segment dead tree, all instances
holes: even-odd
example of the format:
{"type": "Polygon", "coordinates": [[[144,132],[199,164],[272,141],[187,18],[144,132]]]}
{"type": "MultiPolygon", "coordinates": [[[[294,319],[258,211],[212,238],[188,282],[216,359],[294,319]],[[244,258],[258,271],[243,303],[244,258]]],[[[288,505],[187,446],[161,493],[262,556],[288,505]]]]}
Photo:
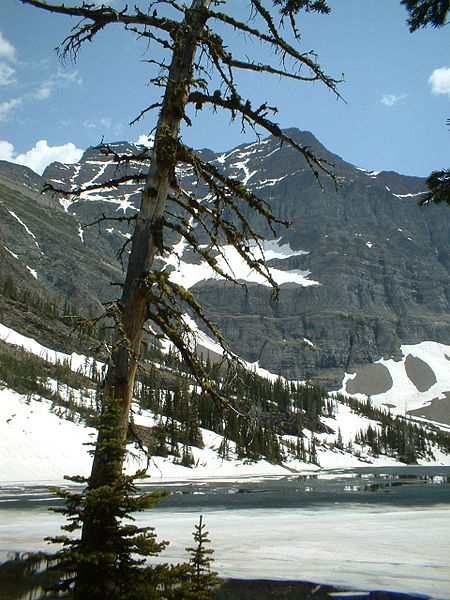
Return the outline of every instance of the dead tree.
{"type": "MultiPolygon", "coordinates": [[[[212,386],[189,340],[190,329],[183,319],[181,304],[187,305],[196,317],[202,320],[225,348],[225,343],[192,294],[171,281],[167,273],[153,270],[155,255],[171,250],[164,243],[166,230],[174,231],[220,275],[233,281],[233,277],[223,272],[217,259],[223,243],[231,244],[250,267],[264,276],[277,294],[277,286],[263,260],[255,257],[251,250],[262,241],[243,214],[250,209],[264,218],[272,230],[279,222],[268,205],[234,179],[225,177],[214,165],[205,162],[181,141],[179,133],[183,121],[190,123],[187,110],[192,104],[198,112],[206,107],[227,111],[245,127],[267,131],[296,150],[318,179],[320,172],[330,175],[330,167],[309,150],[287,137],[270,116],[277,111],[266,102],[254,108],[250,99],[242,98],[235,82],[235,73],[239,71],[289,78],[299,82],[319,81],[337,95],[338,81],[325,74],[313,53],[299,51],[300,38],[295,21],[301,10],[326,13],[330,10],[324,0],[249,0],[249,18],[245,21],[237,20],[227,2],[216,0],[192,0],[189,7],[180,0],[149,0],[146,13],[137,8],[118,10],[108,6],[52,4],[39,0],[21,0],[26,4],[51,12],[77,17],[81,19],[58,49],[62,58],[75,58],[84,42],[93,40],[97,33],[111,24],[119,24],[157,46],[166,54],[167,61],[150,59],[160,70],[152,83],[163,88],[163,100],[144,109],[135,121],[141,119],[152,109],[159,109],[150,167],[143,183],[141,207],[136,217],[125,281],[120,300],[110,306],[109,315],[115,319],[115,337],[102,398],[103,411],[111,417],[108,426],[100,429],[88,488],[92,490],[114,485],[121,478],[132,393],[145,323],[150,320],[174,343],[201,385],[218,403],[228,403],[212,386]],[[272,62],[267,63],[233,53],[218,32],[219,26],[234,35],[243,35],[271,49],[272,62]],[[190,166],[194,174],[209,188],[213,202],[205,203],[183,190],[177,180],[175,168],[180,163],[190,166]],[[198,242],[193,225],[195,221],[207,235],[210,243],[206,249],[198,242]],[[166,218],[165,209],[169,199],[181,209],[180,215],[172,220],[166,218]],[[286,28],[296,40],[295,46],[282,36],[286,28]]],[[[93,553],[108,544],[105,534],[105,524],[98,514],[86,512],[83,517],[82,544],[93,553]]]]}

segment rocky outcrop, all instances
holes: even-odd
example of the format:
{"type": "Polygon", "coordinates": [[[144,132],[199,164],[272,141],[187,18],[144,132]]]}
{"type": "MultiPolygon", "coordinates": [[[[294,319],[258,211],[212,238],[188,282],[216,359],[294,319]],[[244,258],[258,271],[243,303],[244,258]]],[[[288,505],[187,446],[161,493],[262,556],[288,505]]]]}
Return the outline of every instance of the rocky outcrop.
{"type": "MultiPolygon", "coordinates": [[[[428,340],[445,343],[450,341],[449,304],[449,208],[437,206],[419,209],[417,203],[425,187],[424,180],[392,173],[375,173],[361,170],[329,152],[309,133],[291,129],[286,133],[334,166],[335,181],[322,174],[319,185],[303,159],[289,147],[271,137],[218,155],[206,149],[202,152],[228,175],[243,180],[252,191],[270,204],[278,218],[292,222],[289,229],[278,228],[275,235],[249,213],[253,226],[271,238],[270,267],[289,274],[277,302],[272,301],[270,289],[256,284],[242,271],[243,287],[202,277],[189,283],[206,308],[207,315],[218,324],[235,353],[274,372],[296,379],[312,378],[333,388],[342,381],[344,370],[350,372],[382,357],[400,359],[400,346],[428,340]]],[[[100,301],[119,295],[116,287],[109,284],[122,282],[123,271],[116,255],[120,254],[125,264],[133,217],[139,204],[140,182],[130,182],[124,190],[92,190],[74,198],[38,195],[44,180],[62,189],[97,184],[124,173],[139,174],[144,166],[136,158],[144,149],[125,142],[113,145],[112,151],[129,158],[120,168],[112,156],[91,147],[76,166],[55,163],[46,169],[43,180],[20,167],[0,165],[1,278],[10,273],[35,289],[43,289],[87,306],[99,307],[100,301]],[[20,220],[36,237],[29,235],[20,220]],[[103,222],[102,214],[113,219],[103,222]]],[[[185,187],[195,190],[191,172],[181,167],[176,176],[185,187]]],[[[179,269],[200,260],[185,250],[179,269]]]]}

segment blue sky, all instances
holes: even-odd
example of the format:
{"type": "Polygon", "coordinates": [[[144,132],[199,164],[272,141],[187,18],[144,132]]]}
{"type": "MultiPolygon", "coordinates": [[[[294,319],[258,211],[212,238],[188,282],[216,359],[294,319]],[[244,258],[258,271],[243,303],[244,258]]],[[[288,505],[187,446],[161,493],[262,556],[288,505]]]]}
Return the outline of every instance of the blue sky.
{"type": "MultiPolygon", "coordinates": [[[[358,166],[373,170],[394,170],[404,174],[426,176],[431,170],[449,166],[450,140],[446,120],[450,115],[450,75],[449,28],[420,30],[411,35],[406,24],[407,15],[399,0],[331,0],[331,15],[303,15],[298,24],[302,34],[301,51],[315,50],[325,72],[338,78],[344,72],[345,81],[339,88],[345,103],[318,84],[283,82],[277,77],[259,79],[254,76],[241,78],[243,95],[249,95],[254,106],[267,100],[280,110],[275,119],[280,125],[312,131],[327,148],[358,166]]],[[[24,5],[18,0],[2,0],[0,4],[0,158],[26,164],[39,172],[52,160],[77,161],[84,149],[101,141],[137,140],[151,131],[155,124],[156,112],[130,129],[129,123],[139,112],[158,97],[147,85],[152,72],[145,60],[150,57],[145,42],[115,26],[101,33],[81,50],[76,64],[60,62],[54,50],[77,21],[24,5]]],[[[226,115],[213,115],[204,109],[192,128],[183,128],[183,139],[195,148],[207,147],[222,151],[255,138],[251,130],[242,136],[239,124],[232,124],[226,115]]],[[[227,41],[241,53],[264,59],[261,48],[234,34],[227,41]]],[[[228,0],[226,4],[235,15],[245,16],[248,8],[246,0],[228,0]]],[[[120,0],[109,0],[117,9],[126,4],[120,0]]]]}

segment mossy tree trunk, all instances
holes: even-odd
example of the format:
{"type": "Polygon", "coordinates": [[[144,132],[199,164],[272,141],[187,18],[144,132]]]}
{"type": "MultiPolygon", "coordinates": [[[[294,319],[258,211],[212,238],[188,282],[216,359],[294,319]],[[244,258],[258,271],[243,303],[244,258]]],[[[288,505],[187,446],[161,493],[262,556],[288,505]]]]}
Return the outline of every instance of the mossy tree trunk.
{"type": "MultiPolygon", "coordinates": [[[[183,26],[174,34],[172,58],[168,81],[158,122],[151,165],[142,196],[141,208],[137,217],[123,292],[118,308],[115,342],[103,392],[103,412],[110,415],[108,425],[99,429],[89,486],[90,491],[113,485],[121,478],[125,453],[125,443],[138,358],[140,351],[143,328],[148,315],[148,298],[145,281],[152,268],[155,254],[162,244],[162,225],[161,220],[177,160],[175,141],[179,134],[180,125],[183,118],[193,76],[193,65],[200,34],[204,28],[211,0],[193,0],[191,7],[186,10],[183,26]]],[[[109,516],[94,510],[85,513],[83,521],[82,542],[83,551],[94,556],[96,552],[106,552],[113,542],[108,535],[111,523],[105,523],[109,516]]],[[[90,598],[96,595],[87,596],[92,585],[90,568],[78,571],[75,593],[75,600],[90,598]]],[[[99,594],[109,593],[105,590],[99,594]]]]}

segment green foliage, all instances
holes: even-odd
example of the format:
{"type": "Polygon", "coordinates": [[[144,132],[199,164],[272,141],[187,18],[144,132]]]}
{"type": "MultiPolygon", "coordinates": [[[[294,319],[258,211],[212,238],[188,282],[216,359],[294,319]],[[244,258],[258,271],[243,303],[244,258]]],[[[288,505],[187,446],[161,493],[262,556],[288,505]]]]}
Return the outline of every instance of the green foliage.
{"type": "Polygon", "coordinates": [[[109,339],[112,335],[107,320],[104,316],[94,318],[92,314],[93,310],[90,306],[87,314],[81,307],[71,303],[68,299],[62,304],[60,297],[44,297],[35,291],[24,287],[18,287],[16,282],[11,275],[7,275],[4,281],[0,276],[0,295],[14,302],[18,302],[23,305],[19,308],[25,311],[32,310],[37,316],[47,318],[51,320],[58,321],[69,328],[72,335],[76,329],[79,339],[93,337],[102,342],[109,339]]]}
{"type": "MultiPolygon", "coordinates": [[[[322,417],[334,417],[336,401],[348,405],[357,413],[379,423],[379,427],[359,433],[354,441],[369,446],[373,454],[384,454],[412,464],[420,457],[432,456],[432,446],[437,445],[444,451],[450,451],[450,437],[443,432],[426,430],[414,422],[407,426],[406,447],[401,417],[392,417],[388,411],[376,408],[369,399],[363,402],[339,395],[331,399],[324,389],[311,384],[295,384],[279,378],[272,382],[242,368],[226,369],[208,359],[204,363],[211,380],[236,409],[222,410],[203,392],[198,390],[183,361],[174,352],[160,358],[162,365],[170,365],[170,374],[182,378],[183,384],[177,379],[167,379],[163,368],[157,369],[158,375],[154,390],[149,379],[145,379],[144,399],[152,398],[152,402],[146,406],[162,417],[152,432],[155,440],[159,440],[151,449],[152,454],[166,456],[170,451],[183,465],[190,466],[194,463],[189,448],[203,446],[199,427],[211,430],[221,435],[223,439],[218,450],[221,457],[226,460],[236,458],[254,462],[262,458],[278,465],[289,456],[305,462],[317,463],[317,438],[313,434],[329,432],[322,422],[322,417]],[[190,437],[193,428],[200,433],[200,440],[190,437]],[[312,440],[304,434],[305,428],[313,433],[312,440]],[[282,439],[282,436],[293,436],[293,440],[282,439]]],[[[344,445],[342,434],[338,429],[335,447],[342,451],[353,451],[344,445]]]]}
{"type": "MultiPolygon", "coordinates": [[[[16,282],[11,275],[7,275],[3,282],[0,277],[0,295],[11,300],[22,303],[28,308],[35,309],[37,313],[53,319],[63,320],[62,309],[58,300],[51,300],[42,297],[37,293],[26,288],[22,288],[18,287],[16,282]]],[[[75,307],[72,307],[72,311],[70,314],[77,315],[75,307]]]]}
{"type": "Polygon", "coordinates": [[[74,421],[83,421],[87,424],[94,425],[96,421],[97,412],[94,399],[87,403],[86,390],[93,391],[93,383],[86,377],[72,371],[68,363],[51,364],[42,358],[25,351],[21,348],[16,348],[4,343],[0,342],[0,382],[16,392],[30,396],[42,397],[52,401],[52,411],[61,417],[74,421]],[[56,390],[51,382],[50,378],[56,382],[56,390]],[[78,401],[81,394],[84,398],[84,402],[78,401]]]}
{"type": "Polygon", "coordinates": [[[443,27],[447,22],[447,18],[450,7],[450,0],[401,0],[401,4],[405,6],[406,10],[409,12],[408,24],[411,32],[429,25],[436,27],[443,27]]]}
{"type": "Polygon", "coordinates": [[[298,385],[279,378],[272,382],[242,367],[227,368],[218,363],[212,364],[208,357],[203,363],[205,371],[212,383],[229,403],[230,408],[224,410],[211,400],[208,394],[198,388],[187,366],[176,353],[170,352],[165,356],[160,356],[160,364],[170,368],[170,378],[162,368],[141,372],[141,383],[136,394],[143,408],[149,408],[165,420],[153,428],[155,443],[151,449],[152,453],[165,456],[169,445],[171,454],[180,455],[178,447],[181,443],[181,463],[189,467],[194,463],[187,447],[204,447],[200,428],[212,430],[224,437],[218,453],[226,460],[235,456],[244,460],[256,461],[263,457],[270,462],[278,464],[284,459],[286,446],[281,440],[281,435],[303,436],[303,427],[318,432],[325,431],[320,416],[331,413],[333,405],[322,388],[310,384],[298,385]],[[163,454],[158,454],[157,447],[161,447],[163,454]]]}
{"type": "Polygon", "coordinates": [[[431,203],[438,204],[442,202],[446,203],[450,207],[450,169],[445,169],[441,171],[433,171],[426,181],[429,191],[419,202],[419,207],[431,203]]]}
{"type": "MultiPolygon", "coordinates": [[[[173,565],[165,564],[149,565],[137,560],[114,569],[112,556],[105,557],[105,553],[93,553],[89,556],[76,547],[76,542],[65,535],[49,539],[54,542],[65,544],[66,548],[55,554],[38,553],[17,555],[0,566],[0,588],[6,600],[21,598],[49,599],[78,597],[85,600],[211,600],[216,590],[223,582],[211,568],[213,550],[205,546],[210,542],[201,516],[200,523],[196,525],[193,534],[196,546],[185,549],[191,554],[185,563],[173,565]],[[79,587],[75,596],[73,591],[76,574],[74,570],[83,571],[89,577],[85,590],[79,587]],[[106,571],[108,575],[108,589],[101,585],[106,571]]],[[[140,535],[135,533],[135,545],[140,556],[156,556],[168,542],[157,543],[152,528],[142,528],[140,535]]],[[[73,516],[81,505],[84,492],[77,494],[59,489],[53,491],[66,500],[66,508],[59,511],[73,516]]],[[[140,497],[137,508],[130,506],[130,511],[143,510],[144,504],[151,508],[158,498],[152,493],[152,499],[140,497]]],[[[110,509],[110,497],[101,492],[106,508],[110,509]]],[[[64,526],[65,531],[71,532],[76,529],[64,526]]],[[[132,532],[128,530],[124,534],[130,539],[132,532]]],[[[73,478],[78,483],[82,482],[81,478],[73,478]]]]}
{"type": "MultiPolygon", "coordinates": [[[[160,498],[162,494],[149,494],[139,495],[132,477],[123,475],[116,483],[93,489],[88,486],[81,492],[75,492],[60,488],[53,490],[66,501],[66,507],[56,510],[67,516],[67,524],[62,527],[66,534],[50,538],[50,541],[63,545],[63,549],[51,556],[51,562],[64,574],[54,589],[65,593],[72,591],[75,585],[80,598],[128,598],[141,596],[130,596],[130,590],[140,586],[141,580],[145,579],[140,569],[144,562],[142,557],[157,556],[166,546],[167,542],[158,542],[152,527],[138,527],[133,524],[133,513],[151,508],[160,498]],[[81,528],[86,513],[90,515],[94,524],[99,543],[92,546],[81,538],[75,539],[68,535],[81,528]]],[[[79,483],[87,483],[78,478],[74,479],[79,483]]]]}
{"type": "MultiPolygon", "coordinates": [[[[304,429],[319,433],[325,431],[321,421],[322,416],[333,416],[335,401],[329,398],[324,390],[314,385],[294,385],[279,378],[271,382],[243,369],[230,372],[207,360],[204,367],[222,392],[242,413],[233,410],[223,411],[203,392],[199,391],[186,366],[174,352],[163,356],[152,347],[148,355],[156,358],[159,368],[144,361],[135,393],[142,408],[153,410],[157,418],[156,425],[145,435],[143,443],[151,455],[166,457],[170,454],[177,461],[188,468],[195,465],[192,447],[203,448],[201,428],[212,430],[224,437],[218,452],[225,460],[237,457],[243,460],[255,461],[263,457],[270,462],[279,464],[289,455],[306,462],[317,459],[317,449],[304,438],[304,429]],[[280,439],[286,435],[297,438],[290,442],[280,439]]],[[[92,393],[95,385],[100,385],[99,374],[91,370],[93,381],[72,371],[69,364],[52,364],[21,349],[0,343],[0,381],[19,393],[47,398],[53,402],[52,411],[61,417],[94,425],[98,418],[98,401],[92,393]],[[91,392],[90,400],[83,391],[90,386],[91,392]],[[56,382],[56,387],[49,382],[49,377],[56,382]]],[[[431,456],[433,444],[445,451],[450,451],[450,437],[443,432],[426,430],[415,424],[405,439],[404,430],[387,411],[375,408],[369,400],[363,402],[340,396],[335,399],[347,404],[356,412],[380,423],[380,433],[374,437],[364,431],[359,433],[356,440],[369,446],[374,454],[381,453],[398,457],[405,462],[414,462],[419,457],[431,456]]],[[[345,446],[338,433],[336,448],[343,450],[345,446]]]]}
{"type": "Polygon", "coordinates": [[[191,555],[189,562],[189,580],[187,588],[187,593],[182,597],[197,600],[210,600],[216,588],[223,583],[223,582],[211,568],[213,550],[205,546],[210,543],[202,516],[200,516],[198,525],[195,525],[195,530],[193,535],[196,546],[185,548],[191,555]]]}
{"type": "Polygon", "coordinates": [[[283,16],[293,16],[302,10],[327,14],[330,12],[330,8],[325,0],[273,0],[274,5],[280,7],[280,11],[283,16]]]}
{"type": "MultiPolygon", "coordinates": [[[[171,590],[177,584],[185,570],[164,565],[156,567],[144,566],[146,558],[156,556],[167,546],[167,542],[158,542],[153,527],[139,527],[134,524],[133,514],[150,509],[166,494],[161,493],[139,494],[136,483],[145,474],[141,471],[133,476],[106,477],[109,483],[95,486],[91,480],[80,477],[68,478],[85,487],[80,490],[54,488],[53,492],[65,500],[65,507],[53,509],[66,516],[66,524],[62,526],[63,534],[48,540],[63,545],[61,549],[48,558],[50,566],[62,573],[52,591],[64,595],[74,594],[75,598],[95,600],[123,600],[173,597],[162,593],[158,588],[171,590]],[[83,527],[83,534],[78,539],[71,535],[83,527]]],[[[123,464],[124,443],[113,433],[117,423],[118,406],[111,401],[103,409],[100,425],[102,451],[105,462],[104,472],[113,474],[117,473],[117,464],[123,464]]]]}
{"type": "Polygon", "coordinates": [[[66,516],[66,523],[61,527],[63,534],[46,539],[63,547],[51,555],[38,554],[33,559],[43,565],[42,572],[48,575],[43,581],[54,580],[47,590],[48,597],[100,600],[206,599],[211,597],[211,592],[220,582],[216,573],[210,572],[212,550],[206,549],[205,544],[209,542],[201,519],[194,535],[197,547],[189,550],[193,553],[189,563],[173,566],[168,564],[148,565],[145,559],[158,556],[169,543],[157,541],[153,527],[137,527],[133,514],[151,509],[166,493],[139,493],[136,482],[145,475],[143,471],[131,476],[122,474],[118,477],[112,477],[117,471],[117,463],[123,464],[124,443],[114,433],[120,408],[113,402],[108,402],[103,408],[99,429],[100,433],[96,448],[103,455],[107,484],[95,485],[92,478],[74,477],[67,478],[82,487],[77,489],[53,488],[53,492],[65,501],[65,506],[51,509],[66,516]],[[82,529],[82,535],[77,538],[72,535],[82,529]]]}
{"type": "Polygon", "coordinates": [[[11,558],[0,565],[0,587],[2,600],[33,599],[40,599],[50,596],[44,591],[56,583],[58,579],[59,573],[55,570],[49,569],[49,561],[47,556],[43,554],[21,554],[17,553],[11,558]]]}
{"type": "Polygon", "coordinates": [[[15,283],[11,275],[8,275],[5,280],[2,286],[2,295],[13,300],[19,300],[19,292],[15,283]]]}
{"type": "Polygon", "coordinates": [[[353,398],[337,395],[336,399],[347,405],[354,411],[376,422],[376,426],[369,425],[365,430],[361,430],[355,437],[355,443],[368,446],[375,457],[381,454],[392,456],[408,464],[416,464],[418,458],[433,457],[432,445],[438,445],[445,453],[450,451],[450,436],[444,432],[436,431],[428,431],[418,424],[400,416],[394,416],[388,411],[373,406],[369,397],[363,402],[353,398]]]}

